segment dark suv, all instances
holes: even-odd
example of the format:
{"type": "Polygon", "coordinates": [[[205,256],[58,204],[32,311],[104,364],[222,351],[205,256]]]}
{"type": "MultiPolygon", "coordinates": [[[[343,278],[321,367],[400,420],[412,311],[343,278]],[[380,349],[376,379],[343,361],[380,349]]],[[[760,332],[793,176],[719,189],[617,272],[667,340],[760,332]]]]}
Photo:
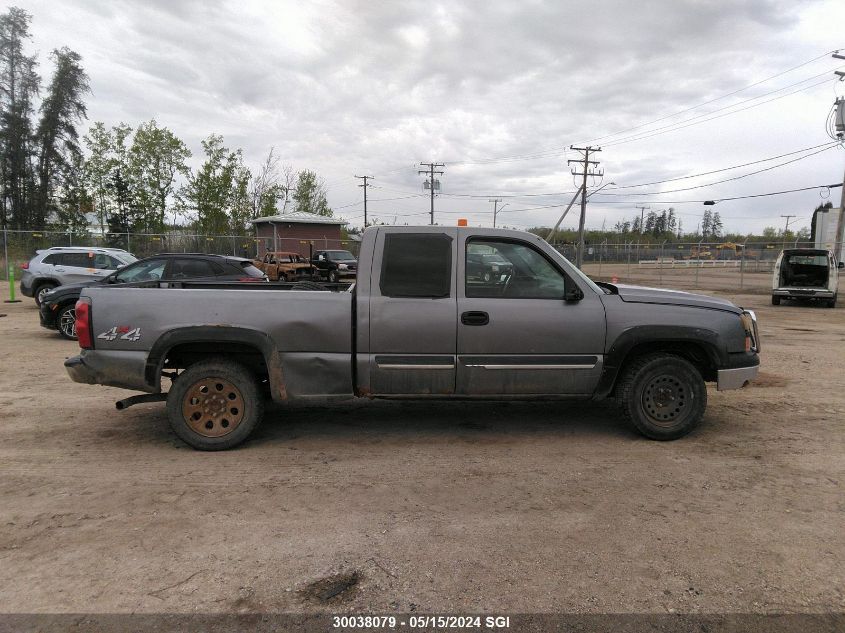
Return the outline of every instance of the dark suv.
{"type": "Polygon", "coordinates": [[[104,278],[82,283],[60,286],[42,296],[40,307],[40,321],[42,326],[49,329],[56,329],[62,337],[72,340],[77,340],[76,329],[75,305],[83,288],[99,284],[124,284],[155,280],[176,281],[188,279],[195,280],[262,282],[266,280],[264,273],[254,266],[251,260],[238,257],[203,254],[161,254],[137,261],[114,272],[104,278]]]}
{"type": "Polygon", "coordinates": [[[355,278],[357,273],[357,259],[349,251],[341,250],[314,251],[311,262],[320,276],[326,278],[328,282],[335,283],[344,278],[355,278]]]}

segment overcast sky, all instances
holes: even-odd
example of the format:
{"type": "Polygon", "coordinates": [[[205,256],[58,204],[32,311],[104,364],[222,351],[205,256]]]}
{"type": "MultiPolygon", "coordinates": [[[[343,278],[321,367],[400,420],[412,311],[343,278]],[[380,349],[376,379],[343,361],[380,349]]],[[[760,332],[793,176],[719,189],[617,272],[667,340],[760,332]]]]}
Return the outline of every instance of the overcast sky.
{"type": "MultiPolygon", "coordinates": [[[[524,1],[446,2],[225,2],[174,0],[34,0],[15,3],[33,13],[33,47],[41,55],[41,75],[49,76],[48,51],[65,44],[81,54],[94,91],[88,101],[89,120],[134,125],[152,118],[172,129],[194,152],[193,165],[201,161],[200,140],[212,132],[222,134],[229,148],[241,147],[250,166],[257,165],[272,145],[294,169],[312,169],[325,179],[336,215],[362,223],[361,191],[353,175],[374,175],[369,216],[388,222],[428,223],[429,201],[417,172],[421,161],[446,162],[436,219],[446,225],[466,216],[472,225],[492,223],[491,196],[504,197],[500,223],[519,228],[553,224],[562,209],[533,207],[566,204],[575,188],[566,161],[579,156],[567,147],[591,142],[604,148],[597,156],[606,182],[627,186],[716,170],[831,142],[824,125],[836,94],[845,94],[845,83],[836,82],[832,70],[845,62],[831,59],[829,51],[845,47],[845,2],[748,1],[601,2],[524,1]],[[671,116],[814,59],[811,63],[729,97],[671,116]]],[[[687,180],[618,190],[609,185],[591,200],[587,224],[596,229],[637,213],[635,205],[678,209],[685,230],[694,230],[704,206],[694,202],[842,182],[845,152],[833,148],[797,162],[740,180],[683,192],[658,193],[722,180],[804,156],[797,153],[771,162],[687,180]]],[[[828,195],[838,207],[840,189],[812,191],[717,204],[727,229],[747,232],[784,224],[780,214],[797,214],[805,226],[814,207],[828,195]]],[[[576,225],[574,211],[563,226],[576,225]]]]}

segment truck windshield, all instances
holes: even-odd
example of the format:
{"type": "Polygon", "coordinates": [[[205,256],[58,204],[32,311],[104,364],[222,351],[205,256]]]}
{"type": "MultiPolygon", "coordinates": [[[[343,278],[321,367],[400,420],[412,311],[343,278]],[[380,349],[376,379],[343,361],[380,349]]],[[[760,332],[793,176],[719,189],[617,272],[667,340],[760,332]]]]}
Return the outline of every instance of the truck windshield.
{"type": "Polygon", "coordinates": [[[826,255],[791,255],[788,260],[790,264],[819,266],[828,267],[828,262],[826,255]]]}

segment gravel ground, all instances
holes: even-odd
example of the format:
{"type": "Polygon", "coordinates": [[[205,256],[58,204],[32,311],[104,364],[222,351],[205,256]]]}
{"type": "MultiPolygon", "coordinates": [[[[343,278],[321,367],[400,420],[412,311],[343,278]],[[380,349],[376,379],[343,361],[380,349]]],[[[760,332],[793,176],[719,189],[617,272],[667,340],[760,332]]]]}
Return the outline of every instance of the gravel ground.
{"type": "Polygon", "coordinates": [[[35,303],[0,304],[0,582],[0,612],[411,612],[750,613],[843,611],[845,439],[845,308],[769,307],[767,295],[727,296],[759,312],[764,345],[763,372],[756,385],[739,392],[709,392],[710,404],[703,425],[689,437],[668,444],[644,440],[622,424],[611,404],[525,403],[494,404],[361,402],[327,408],[274,408],[256,437],[239,450],[203,454],[186,448],[169,430],[163,404],[139,405],[119,414],[113,404],[128,391],[71,383],[61,364],[77,347],[38,326],[35,303]]]}

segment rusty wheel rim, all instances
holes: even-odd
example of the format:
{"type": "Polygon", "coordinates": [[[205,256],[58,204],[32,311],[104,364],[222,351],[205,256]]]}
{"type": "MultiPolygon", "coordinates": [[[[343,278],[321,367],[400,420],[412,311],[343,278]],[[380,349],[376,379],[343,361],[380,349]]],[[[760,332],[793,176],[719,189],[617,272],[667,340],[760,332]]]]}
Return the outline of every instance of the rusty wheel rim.
{"type": "Polygon", "coordinates": [[[185,421],[194,432],[205,437],[220,437],[232,433],[242,422],[244,415],[244,400],[241,392],[231,381],[218,377],[208,377],[196,381],[187,390],[182,403],[182,412],[185,421]]]}

